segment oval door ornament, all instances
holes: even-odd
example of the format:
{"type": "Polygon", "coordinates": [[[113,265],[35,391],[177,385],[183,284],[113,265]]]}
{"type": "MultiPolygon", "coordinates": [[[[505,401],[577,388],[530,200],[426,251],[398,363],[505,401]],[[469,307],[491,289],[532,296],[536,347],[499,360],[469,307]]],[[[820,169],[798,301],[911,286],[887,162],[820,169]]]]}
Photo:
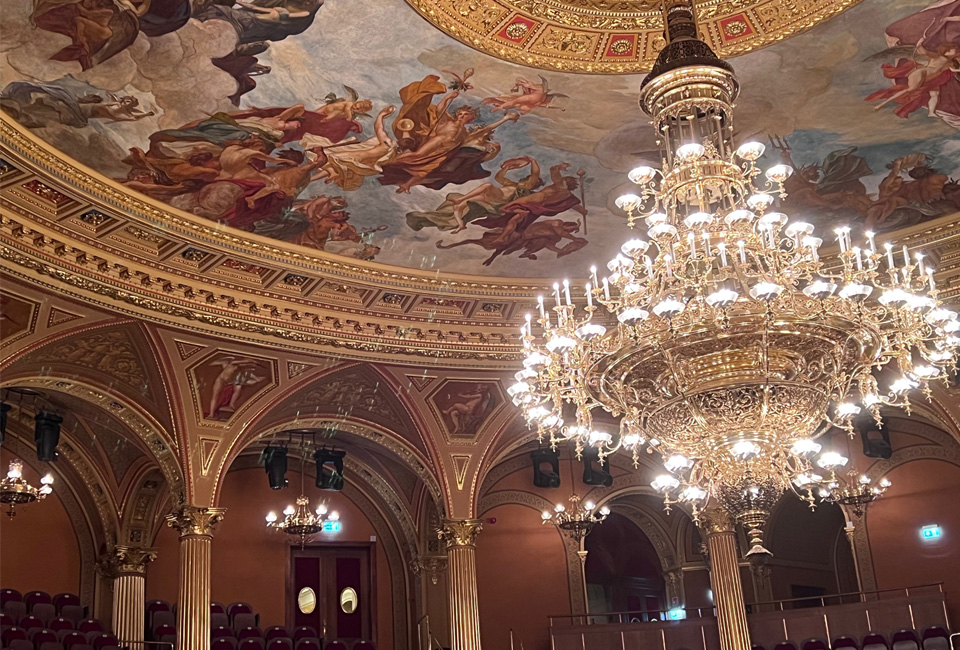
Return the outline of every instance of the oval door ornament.
{"type": "Polygon", "coordinates": [[[358,596],[356,591],[352,587],[348,587],[343,589],[340,595],[340,605],[343,612],[347,614],[352,614],[357,610],[358,604],[358,596]]]}
{"type": "Polygon", "coordinates": [[[309,587],[304,587],[299,591],[297,601],[300,612],[304,614],[310,614],[314,612],[316,605],[316,595],[313,589],[309,587]]]}

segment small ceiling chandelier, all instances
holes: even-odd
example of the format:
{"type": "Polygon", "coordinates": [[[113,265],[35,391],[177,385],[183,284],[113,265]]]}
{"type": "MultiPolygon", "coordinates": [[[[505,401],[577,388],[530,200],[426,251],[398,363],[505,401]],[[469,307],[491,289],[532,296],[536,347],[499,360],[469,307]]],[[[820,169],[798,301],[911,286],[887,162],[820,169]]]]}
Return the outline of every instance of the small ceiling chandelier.
{"type": "Polygon", "coordinates": [[[54,480],[52,475],[48,474],[41,478],[41,486],[38,488],[31,485],[22,477],[22,462],[18,460],[11,460],[7,476],[0,481],[0,503],[9,504],[9,508],[6,514],[11,518],[16,516],[15,506],[31,503],[35,501],[42,500],[52,492],[52,484],[54,480]]]}
{"type": "Polygon", "coordinates": [[[558,503],[552,512],[544,510],[542,514],[542,524],[553,524],[579,545],[585,537],[589,534],[596,524],[601,523],[606,519],[610,512],[608,506],[603,506],[598,510],[592,501],[583,502],[581,497],[575,493],[568,498],[568,506],[558,503]]]}
{"type": "Polygon", "coordinates": [[[337,511],[329,511],[326,504],[322,503],[318,505],[315,511],[311,511],[309,498],[304,494],[304,479],[306,456],[306,446],[301,457],[301,493],[296,500],[296,506],[290,504],[283,510],[284,519],[279,519],[276,513],[271,511],[266,516],[266,525],[268,529],[284,533],[299,538],[300,549],[303,549],[307,541],[315,535],[323,531],[324,524],[328,521],[339,521],[339,515],[337,511]]]}
{"type": "Polygon", "coordinates": [[[641,86],[640,105],[652,118],[662,156],[661,169],[639,166],[627,175],[639,189],[616,199],[632,228],[644,222],[647,236],[626,240],[601,279],[592,267],[583,305],[573,303],[569,281],[555,284],[552,307],[539,298],[539,338],[534,335],[531,315],[522,329],[525,360],[508,392],[542,440],[574,442],[579,453],[587,444],[597,448],[601,459],[621,448],[636,456],[645,444],[662,455],[668,472],[652,482],[668,504],[687,504],[694,516],[709,503],[722,506],[752,533],[749,555],[770,554],[762,545],[762,528],[776,500],[789,488],[813,506],[822,481],[814,472],[819,436],[835,427],[853,434],[852,419],[860,413],[881,423],[880,407],[910,408],[914,394],[930,397],[930,381],[944,380],[957,359],[960,325],[957,314],[941,305],[932,270],[921,254],[879,245],[870,231],[858,245],[847,226],[834,231],[840,251],[836,262],[824,264],[812,224],[789,220],[777,205],[792,168],[778,163],[762,174],[756,164],[765,147],[752,141],[735,147],[732,108],[740,87],[731,67],[698,38],[691,0],[664,1],[667,44],[641,86]],[[621,419],[618,431],[595,425],[592,413],[597,408],[621,419]],[[877,378],[882,369],[894,379],[884,390],[877,378]],[[598,305],[611,315],[601,318],[598,305]]]}

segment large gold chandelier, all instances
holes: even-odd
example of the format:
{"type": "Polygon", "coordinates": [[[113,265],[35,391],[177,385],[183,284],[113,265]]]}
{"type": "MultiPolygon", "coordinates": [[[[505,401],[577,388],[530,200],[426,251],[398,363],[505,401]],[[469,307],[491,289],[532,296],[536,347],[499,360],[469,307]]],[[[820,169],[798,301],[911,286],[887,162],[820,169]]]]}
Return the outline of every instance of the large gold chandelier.
{"type": "Polygon", "coordinates": [[[569,281],[555,284],[551,304],[539,297],[540,338],[534,336],[530,314],[521,332],[526,357],[509,392],[543,440],[596,446],[602,459],[621,448],[636,456],[645,444],[662,455],[668,472],[652,482],[668,504],[685,503],[695,515],[710,502],[725,508],[750,530],[751,554],[764,554],[761,531],[772,507],[787,488],[813,504],[824,483],[814,457],[822,450],[816,439],[833,426],[853,434],[853,418],[859,415],[881,422],[880,407],[897,405],[909,411],[914,394],[929,395],[929,382],[943,377],[956,361],[960,326],[956,313],[941,306],[932,273],[921,254],[878,245],[872,232],[857,245],[848,226],[834,232],[840,251],[836,261],[825,265],[818,252],[824,243],[809,223],[790,221],[776,206],[792,169],[776,164],[762,175],[756,164],[765,149],[758,143],[733,144],[732,106],[740,88],[731,68],[698,39],[690,0],[665,0],[666,46],[641,86],[640,105],[652,118],[662,156],[662,169],[640,166],[627,175],[639,189],[616,200],[632,228],[644,222],[647,236],[628,239],[601,279],[592,267],[583,305],[573,303],[569,281]],[[593,423],[596,408],[621,419],[618,431],[593,423]],[[894,379],[882,388],[876,376],[885,369],[894,379]],[[614,318],[600,318],[598,304],[614,318]]]}

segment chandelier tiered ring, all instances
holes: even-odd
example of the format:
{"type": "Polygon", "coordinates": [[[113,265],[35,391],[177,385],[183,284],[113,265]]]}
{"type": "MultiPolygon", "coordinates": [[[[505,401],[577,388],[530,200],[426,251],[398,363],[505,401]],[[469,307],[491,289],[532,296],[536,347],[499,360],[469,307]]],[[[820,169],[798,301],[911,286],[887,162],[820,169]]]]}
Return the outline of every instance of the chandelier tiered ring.
{"type": "Polygon", "coordinates": [[[601,459],[622,448],[633,455],[635,465],[642,447],[661,453],[668,471],[652,483],[668,504],[688,505],[695,518],[708,503],[725,508],[751,531],[751,554],[764,554],[761,530],[774,504],[788,488],[812,504],[836,483],[839,453],[822,453],[817,438],[835,426],[852,434],[855,417],[870,417],[881,423],[881,407],[896,406],[909,410],[916,394],[929,396],[931,381],[943,380],[956,362],[960,325],[956,313],[941,306],[932,270],[921,254],[878,242],[870,231],[856,239],[845,225],[826,236],[840,254],[825,264],[819,253],[825,242],[808,222],[792,221],[780,209],[791,168],[778,163],[761,174],[762,143],[734,144],[732,105],[740,90],[732,69],[698,39],[692,5],[686,0],[666,0],[667,45],[641,87],[640,106],[652,119],[662,154],[661,169],[641,165],[627,175],[639,189],[616,200],[632,228],[646,233],[627,240],[602,276],[593,268],[583,294],[565,281],[554,285],[553,297],[539,297],[538,337],[530,314],[521,332],[526,357],[509,392],[543,440],[573,440],[579,453],[587,444],[598,448],[601,459]],[[619,419],[619,429],[593,422],[597,408],[619,419]]]}

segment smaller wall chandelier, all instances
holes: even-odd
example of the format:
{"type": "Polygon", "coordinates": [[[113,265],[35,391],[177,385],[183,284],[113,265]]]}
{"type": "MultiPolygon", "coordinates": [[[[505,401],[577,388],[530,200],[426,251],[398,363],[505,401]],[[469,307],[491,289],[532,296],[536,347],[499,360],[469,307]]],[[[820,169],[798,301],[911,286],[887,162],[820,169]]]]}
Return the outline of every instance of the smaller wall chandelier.
{"type": "Polygon", "coordinates": [[[299,538],[299,545],[302,550],[309,539],[323,530],[324,524],[328,521],[339,521],[339,515],[338,511],[330,511],[324,503],[319,504],[315,510],[311,510],[309,498],[304,494],[304,470],[306,455],[306,446],[301,457],[301,493],[296,500],[296,505],[288,505],[283,512],[284,517],[280,519],[275,512],[269,512],[266,516],[266,525],[268,529],[284,533],[299,538]]]}
{"type": "Polygon", "coordinates": [[[5,478],[0,481],[0,503],[9,504],[7,514],[11,519],[16,515],[15,506],[31,503],[43,499],[52,492],[53,477],[49,474],[41,478],[41,486],[38,488],[31,485],[22,477],[22,461],[14,460],[9,463],[9,469],[5,478]]]}
{"type": "Polygon", "coordinates": [[[592,501],[583,501],[579,495],[573,493],[568,501],[568,506],[558,503],[555,507],[553,512],[547,511],[542,512],[542,524],[555,524],[559,530],[579,544],[591,531],[596,524],[601,523],[606,519],[610,511],[606,505],[598,509],[592,501]]]}
{"type": "Polygon", "coordinates": [[[315,510],[311,512],[309,498],[302,494],[296,499],[296,506],[290,505],[283,511],[284,518],[280,520],[275,512],[268,513],[266,520],[268,529],[280,531],[300,538],[300,546],[303,547],[309,538],[321,532],[326,521],[339,521],[339,514],[335,511],[329,511],[326,505],[322,503],[315,510]]]}
{"type": "Polygon", "coordinates": [[[823,501],[848,507],[858,519],[864,515],[869,504],[881,497],[892,484],[886,477],[876,481],[852,468],[843,473],[837,473],[849,463],[847,458],[835,452],[827,452],[820,457],[818,464],[828,472],[828,477],[813,476],[814,482],[820,484],[818,495],[823,501]]]}

